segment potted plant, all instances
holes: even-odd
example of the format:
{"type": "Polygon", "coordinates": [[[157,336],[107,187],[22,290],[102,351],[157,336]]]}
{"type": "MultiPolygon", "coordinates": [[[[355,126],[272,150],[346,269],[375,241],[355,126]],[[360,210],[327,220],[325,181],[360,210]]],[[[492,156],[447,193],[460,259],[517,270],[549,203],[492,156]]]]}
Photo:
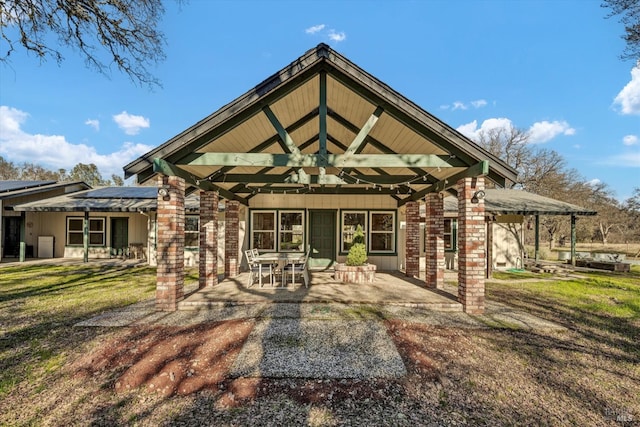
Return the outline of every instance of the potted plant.
{"type": "Polygon", "coordinates": [[[364,233],[362,228],[359,224],[355,231],[351,246],[344,264],[341,263],[335,264],[335,279],[347,283],[371,283],[375,281],[375,276],[376,266],[372,264],[367,264],[367,255],[364,237],[364,233]]]}

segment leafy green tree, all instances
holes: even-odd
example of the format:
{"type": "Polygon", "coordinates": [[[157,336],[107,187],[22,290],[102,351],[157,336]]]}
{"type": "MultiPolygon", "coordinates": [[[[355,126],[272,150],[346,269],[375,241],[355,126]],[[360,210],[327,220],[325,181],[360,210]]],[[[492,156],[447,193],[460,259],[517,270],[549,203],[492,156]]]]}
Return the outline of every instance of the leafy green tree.
{"type": "Polygon", "coordinates": [[[99,171],[96,165],[92,163],[88,164],[78,163],[70,172],[69,179],[73,181],[82,181],[88,184],[93,187],[98,186],[110,185],[110,181],[103,180],[102,176],[99,171]]]}

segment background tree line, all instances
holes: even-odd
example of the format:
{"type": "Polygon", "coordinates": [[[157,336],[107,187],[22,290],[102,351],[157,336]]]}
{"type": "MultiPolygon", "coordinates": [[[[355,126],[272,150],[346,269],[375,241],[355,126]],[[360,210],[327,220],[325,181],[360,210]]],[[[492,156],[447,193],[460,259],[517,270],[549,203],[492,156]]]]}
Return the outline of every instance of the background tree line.
{"type": "MultiPolygon", "coordinates": [[[[640,242],[640,187],[636,187],[631,197],[624,201],[618,201],[613,190],[604,182],[588,182],[574,169],[568,167],[564,158],[556,151],[539,147],[529,143],[529,133],[513,126],[509,128],[497,128],[479,134],[476,142],[491,153],[504,160],[518,172],[516,181],[508,184],[509,188],[523,189],[533,193],[574,204],[598,212],[597,216],[580,216],[577,225],[577,239],[581,242],[621,243],[640,242]]],[[[561,216],[541,216],[541,237],[548,242],[551,249],[564,236],[568,238],[570,231],[569,219],[561,216]]]]}
{"type": "Polygon", "coordinates": [[[104,179],[95,164],[89,164],[79,163],[73,167],[70,171],[64,169],[50,170],[36,164],[27,162],[20,164],[16,164],[6,160],[0,155],[0,180],[50,180],[63,182],[74,181],[82,181],[93,187],[100,186],[124,186],[124,181],[120,176],[113,174],[110,179],[104,179]]]}

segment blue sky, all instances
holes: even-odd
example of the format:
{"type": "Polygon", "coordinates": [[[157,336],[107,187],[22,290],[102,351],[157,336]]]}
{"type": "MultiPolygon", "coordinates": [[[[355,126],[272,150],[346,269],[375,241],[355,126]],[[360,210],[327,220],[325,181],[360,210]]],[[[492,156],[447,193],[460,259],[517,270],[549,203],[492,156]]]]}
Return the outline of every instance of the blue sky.
{"type": "Polygon", "coordinates": [[[115,69],[109,78],[85,67],[83,60],[72,51],[63,50],[66,60],[59,66],[53,59],[41,64],[36,57],[14,51],[10,65],[0,65],[0,156],[17,163],[30,161],[51,168],[71,168],[79,162],[96,164],[107,179],[113,173],[121,175],[123,166],[231,101],[318,44],[324,42],[437,117],[471,137],[483,129],[512,125],[530,132],[530,142],[559,152],[586,180],[606,182],[621,200],[630,196],[634,187],[640,187],[640,66],[630,61],[621,61],[623,26],[614,18],[608,20],[599,0],[405,1],[299,1],[216,1],[192,0],[183,7],[168,1],[162,27],[167,39],[166,60],[153,70],[164,86],[153,91],[136,85],[115,69]]]}

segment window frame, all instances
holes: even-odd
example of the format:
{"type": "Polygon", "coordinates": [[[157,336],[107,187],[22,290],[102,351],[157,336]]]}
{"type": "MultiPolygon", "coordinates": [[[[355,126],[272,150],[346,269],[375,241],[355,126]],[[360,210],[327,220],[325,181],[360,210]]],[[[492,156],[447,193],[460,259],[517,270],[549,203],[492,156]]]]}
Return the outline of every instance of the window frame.
{"type": "Polygon", "coordinates": [[[350,247],[345,249],[345,226],[344,222],[345,218],[345,214],[360,214],[364,215],[364,223],[362,227],[365,235],[365,245],[368,250],[368,210],[340,210],[340,238],[339,242],[340,246],[340,254],[348,254],[350,247]]]}
{"type": "Polygon", "coordinates": [[[184,234],[185,232],[184,247],[187,248],[199,248],[200,244],[200,215],[185,215],[185,225],[184,234]],[[196,226],[195,230],[187,230],[187,219],[194,218],[196,219],[196,226]],[[188,245],[187,242],[188,242],[187,235],[195,235],[195,245],[188,245]]]}
{"type": "Polygon", "coordinates": [[[278,246],[278,228],[279,230],[277,210],[252,210],[250,217],[250,225],[251,229],[249,246],[255,249],[254,240],[255,233],[264,233],[273,232],[273,247],[265,249],[266,248],[258,248],[259,250],[268,251],[274,252],[278,246]],[[274,227],[272,230],[260,229],[255,228],[254,214],[271,214],[273,217],[273,221],[274,227]]]}
{"type": "Polygon", "coordinates": [[[373,210],[369,211],[368,224],[368,254],[395,254],[396,250],[397,232],[397,218],[396,211],[392,210],[373,210]],[[392,231],[375,231],[372,229],[373,223],[372,216],[381,214],[391,214],[391,219],[392,231]],[[372,240],[375,234],[386,234],[391,236],[391,249],[383,250],[374,250],[372,247],[372,240]]]}
{"type": "Polygon", "coordinates": [[[306,235],[305,209],[284,209],[277,211],[277,240],[276,245],[279,252],[299,252],[304,251],[306,235]],[[300,214],[301,216],[301,225],[300,223],[302,238],[301,243],[301,247],[297,249],[283,249],[283,243],[282,234],[285,233],[295,234],[297,232],[293,230],[283,230],[282,227],[282,222],[281,222],[283,214],[300,214]]]}
{"type": "MultiPolygon", "coordinates": [[[[72,216],[68,216],[66,219],[65,242],[65,246],[72,246],[76,247],[84,245],[84,217],[72,216]],[[79,221],[81,225],[80,230],[71,230],[70,225],[71,221],[79,221]],[[80,243],[71,243],[70,235],[80,235],[81,239],[80,243]]],[[[93,247],[106,247],[106,236],[107,232],[106,227],[106,217],[88,217],[88,246],[93,247]],[[101,223],[102,225],[100,231],[92,231],[91,223],[101,223]],[[92,236],[96,236],[101,234],[101,243],[92,243],[92,236]]]]}

